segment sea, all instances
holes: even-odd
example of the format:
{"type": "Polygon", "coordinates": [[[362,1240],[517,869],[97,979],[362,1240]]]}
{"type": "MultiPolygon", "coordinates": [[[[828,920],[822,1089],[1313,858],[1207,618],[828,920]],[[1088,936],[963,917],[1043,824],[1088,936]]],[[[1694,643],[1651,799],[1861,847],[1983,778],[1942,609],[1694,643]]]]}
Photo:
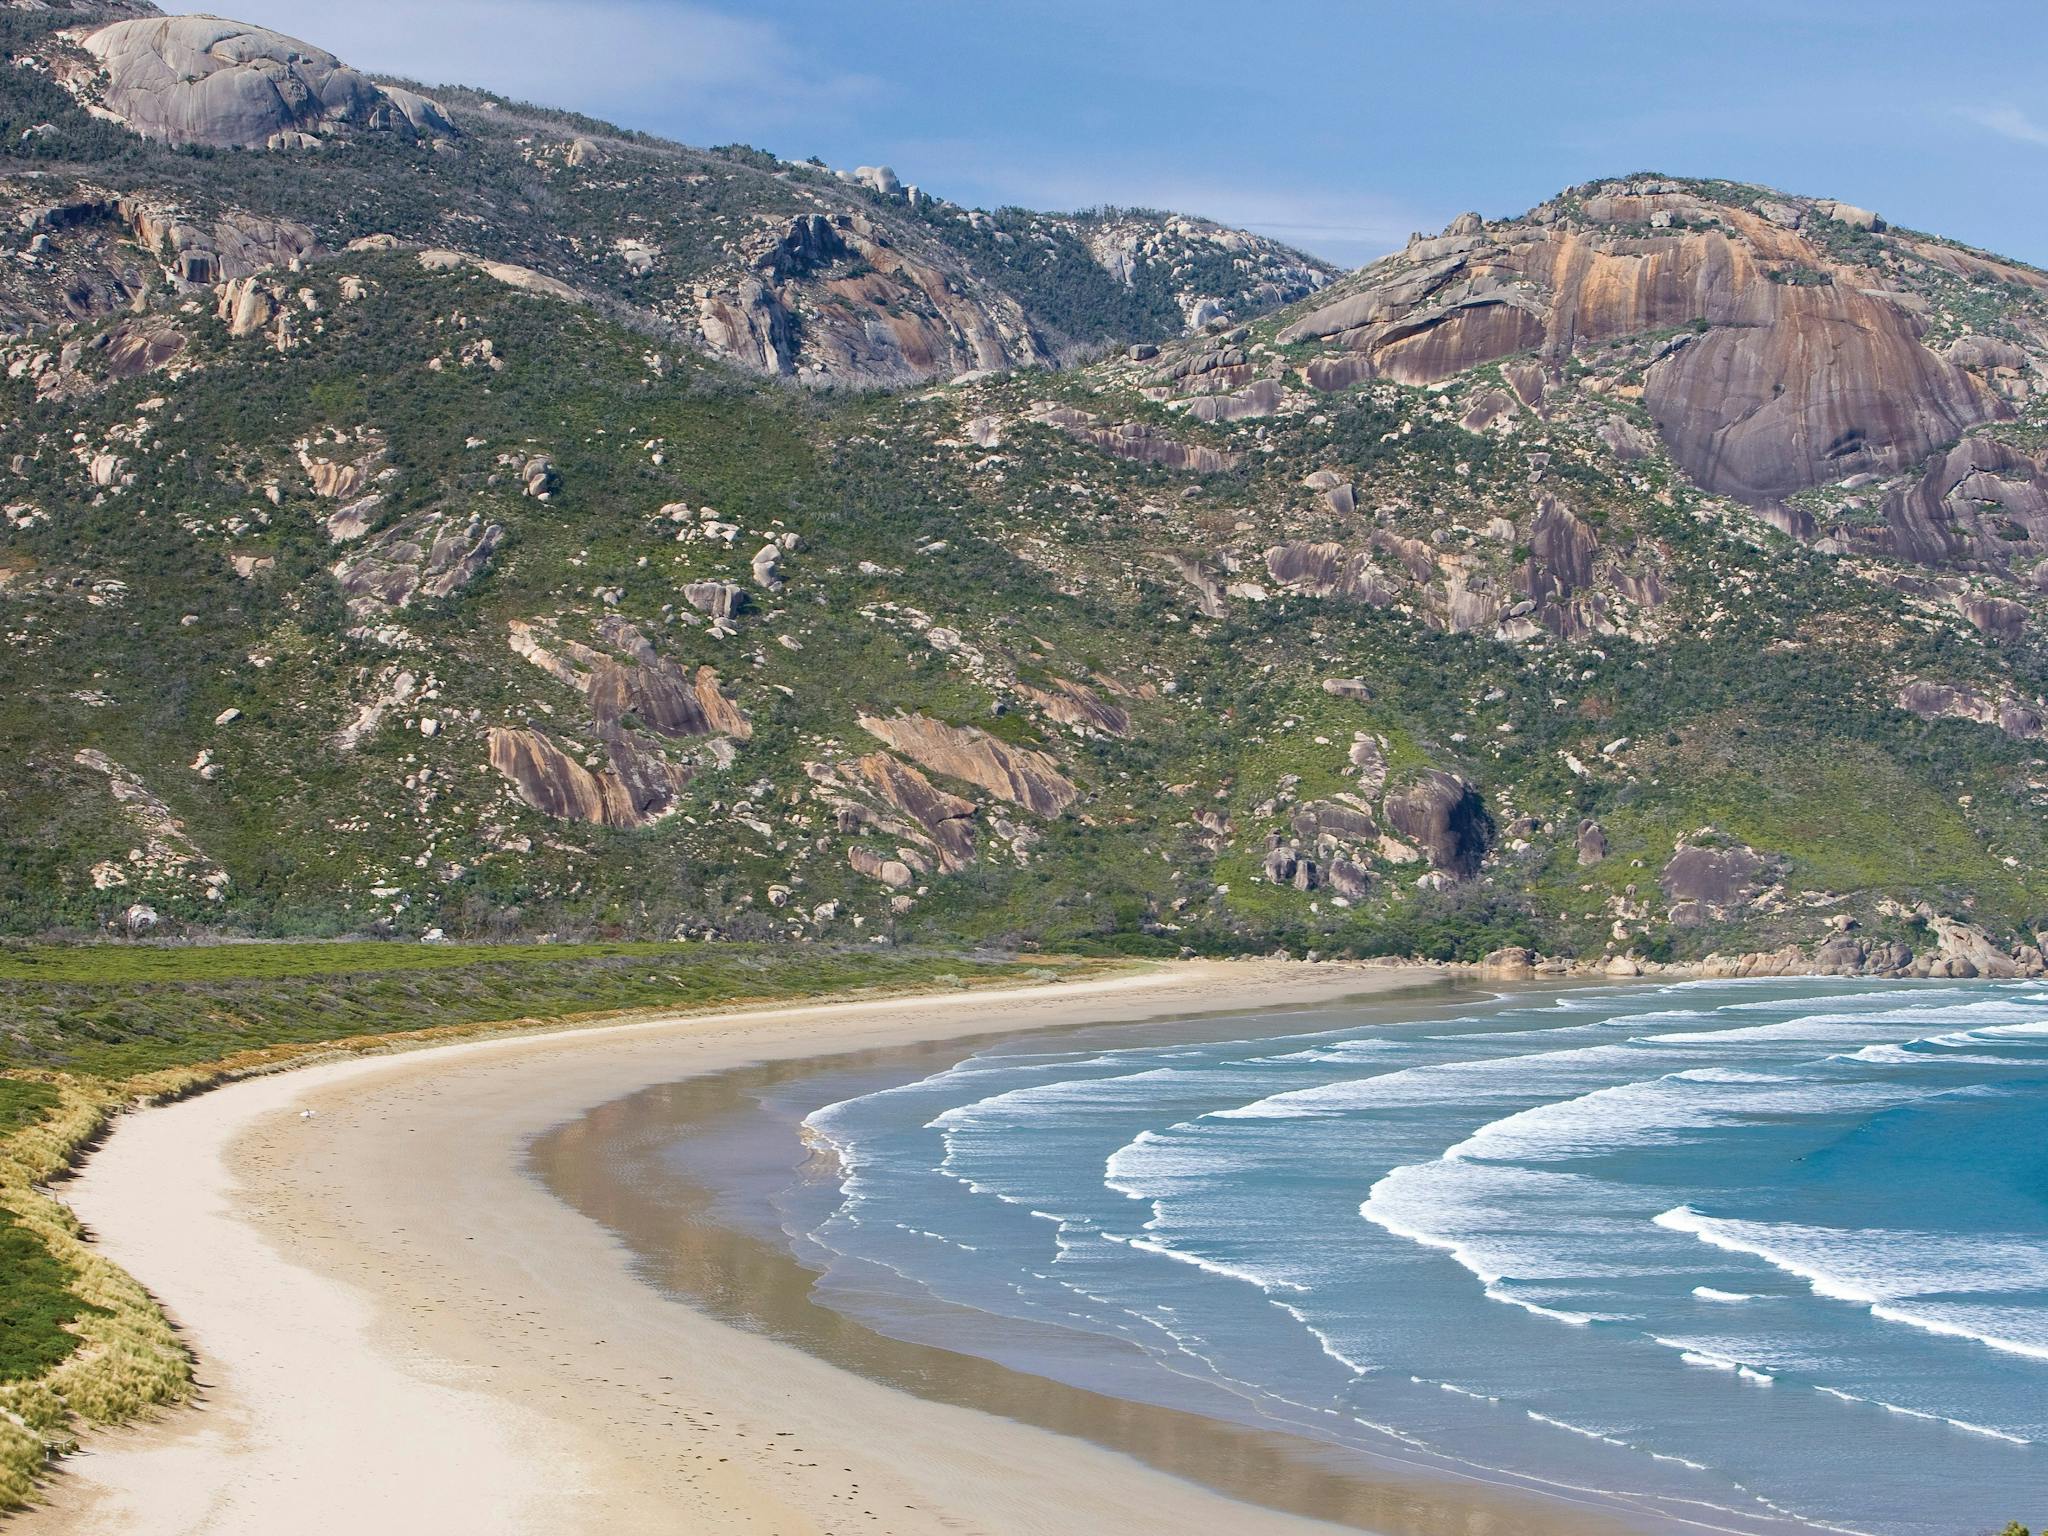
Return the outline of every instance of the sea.
{"type": "Polygon", "coordinates": [[[774,1090],[814,1151],[807,1175],[747,1197],[816,1277],[813,1299],[889,1337],[961,1352],[1115,1397],[1187,1410],[1359,1456],[1605,1510],[1645,1529],[1955,1536],[2048,1517],[2048,989],[2039,984],[1770,980],[1530,991],[1203,1021],[1180,1028],[1011,1038],[929,1071],[828,1074],[774,1090]]]}

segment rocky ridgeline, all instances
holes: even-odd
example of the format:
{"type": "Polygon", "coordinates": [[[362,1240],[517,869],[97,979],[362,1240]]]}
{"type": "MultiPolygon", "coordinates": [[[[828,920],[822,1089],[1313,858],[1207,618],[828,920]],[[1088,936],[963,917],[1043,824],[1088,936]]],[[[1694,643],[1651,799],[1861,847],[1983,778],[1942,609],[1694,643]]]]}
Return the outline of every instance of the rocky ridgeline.
{"type": "Polygon", "coordinates": [[[59,4],[44,36],[21,61],[65,90],[86,112],[164,146],[233,149],[299,161],[310,196],[238,166],[204,172],[168,159],[112,193],[56,176],[11,188],[21,220],[43,236],[44,281],[9,284],[29,300],[10,316],[17,329],[117,311],[163,275],[176,284],[204,287],[337,249],[362,235],[361,210],[376,206],[389,214],[378,234],[557,285],[747,369],[819,384],[885,385],[1049,363],[1099,339],[1073,330],[1066,294],[1020,280],[1040,244],[1057,242],[1067,264],[1054,288],[1084,288],[1079,308],[1110,308],[1140,285],[1163,296],[1144,323],[1161,335],[1272,310],[1330,279],[1330,269],[1274,242],[1180,216],[1044,217],[1023,230],[996,229],[987,215],[926,196],[882,166],[841,173],[755,154],[709,154],[535,113],[468,91],[437,99],[364,75],[321,48],[267,29],[207,16],[162,17],[146,4],[59,4]],[[413,148],[412,172],[436,190],[428,199],[386,197],[350,150],[369,141],[413,148]],[[107,226],[92,247],[74,237],[83,224],[107,226]]]}

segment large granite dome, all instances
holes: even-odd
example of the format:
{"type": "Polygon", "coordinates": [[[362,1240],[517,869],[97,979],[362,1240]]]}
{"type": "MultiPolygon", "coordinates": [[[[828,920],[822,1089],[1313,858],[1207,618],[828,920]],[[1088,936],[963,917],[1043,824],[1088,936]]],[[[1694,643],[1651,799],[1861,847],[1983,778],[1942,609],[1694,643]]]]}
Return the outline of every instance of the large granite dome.
{"type": "Polygon", "coordinates": [[[172,143],[251,148],[288,146],[337,126],[408,129],[438,135],[453,134],[453,125],[440,105],[414,93],[380,86],[324,50],[269,30],[204,15],[123,21],[94,32],[83,44],[107,74],[100,104],[140,134],[172,143]]]}

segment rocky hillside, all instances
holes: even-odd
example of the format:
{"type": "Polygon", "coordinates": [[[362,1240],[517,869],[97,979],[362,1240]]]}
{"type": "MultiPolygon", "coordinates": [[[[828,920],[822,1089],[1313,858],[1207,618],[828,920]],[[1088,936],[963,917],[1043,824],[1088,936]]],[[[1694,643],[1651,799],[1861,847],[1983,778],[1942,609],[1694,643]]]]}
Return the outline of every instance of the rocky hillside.
{"type": "Polygon", "coordinates": [[[904,185],[884,166],[849,172],[785,162],[742,146],[704,152],[472,91],[427,94],[366,77],[320,49],[271,32],[207,17],[159,17],[150,6],[82,5],[0,13],[0,34],[15,63],[0,93],[1,130],[21,171],[4,189],[9,212],[34,228],[75,233],[0,314],[16,330],[113,312],[164,281],[214,283],[369,238],[390,239],[532,270],[642,333],[757,371],[817,383],[873,385],[1048,363],[1115,339],[1176,336],[1220,316],[1253,316],[1314,291],[1335,274],[1278,244],[1194,219],[1106,212],[1081,218],[969,211],[904,185]]]}
{"type": "Polygon", "coordinates": [[[1,134],[19,232],[0,290],[8,407],[0,442],[0,929],[697,937],[1458,955],[1525,949],[1616,967],[1748,953],[1747,968],[2035,970],[2048,917],[2048,651],[2048,276],[1827,200],[1647,176],[1583,185],[1514,220],[1471,216],[1336,284],[1305,258],[1189,218],[965,212],[867,167],[846,177],[741,151],[695,152],[476,95],[370,81],[312,49],[250,44],[247,29],[132,14],[112,35],[62,11],[0,13],[19,61],[1,134]],[[897,388],[795,391],[762,373],[897,388]]]}

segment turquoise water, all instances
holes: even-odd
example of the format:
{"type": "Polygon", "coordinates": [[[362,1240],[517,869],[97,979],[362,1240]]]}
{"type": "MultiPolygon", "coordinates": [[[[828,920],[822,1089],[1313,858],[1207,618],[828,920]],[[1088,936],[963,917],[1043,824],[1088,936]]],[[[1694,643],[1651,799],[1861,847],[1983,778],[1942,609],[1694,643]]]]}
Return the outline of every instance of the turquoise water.
{"type": "Polygon", "coordinates": [[[1384,1026],[1332,1011],[1244,1020],[1227,1042],[1166,1038],[1116,1049],[1012,1041],[921,1080],[855,1091],[806,1119],[843,1160],[838,1187],[784,1207],[803,1256],[823,1269],[819,1297],[890,1334],[959,1348],[1092,1388],[1306,1435],[1344,1449],[1634,1511],[1645,1528],[1948,1535],[2048,1516],[2048,990],[2036,985],[1809,982],[1652,986],[1509,996],[1384,1026]]]}

